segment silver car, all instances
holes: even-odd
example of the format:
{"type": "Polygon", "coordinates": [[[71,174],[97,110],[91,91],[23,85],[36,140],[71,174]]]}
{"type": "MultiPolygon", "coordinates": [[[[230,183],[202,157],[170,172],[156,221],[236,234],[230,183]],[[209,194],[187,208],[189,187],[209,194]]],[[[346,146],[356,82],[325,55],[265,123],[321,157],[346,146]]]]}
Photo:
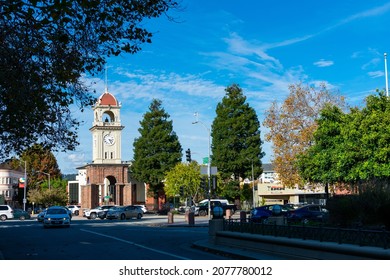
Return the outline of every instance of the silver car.
{"type": "Polygon", "coordinates": [[[107,211],[106,218],[110,220],[113,219],[120,219],[122,220],[134,218],[141,219],[143,216],[143,212],[139,207],[132,205],[128,205],[130,206],[118,206],[111,208],[107,211]]]}

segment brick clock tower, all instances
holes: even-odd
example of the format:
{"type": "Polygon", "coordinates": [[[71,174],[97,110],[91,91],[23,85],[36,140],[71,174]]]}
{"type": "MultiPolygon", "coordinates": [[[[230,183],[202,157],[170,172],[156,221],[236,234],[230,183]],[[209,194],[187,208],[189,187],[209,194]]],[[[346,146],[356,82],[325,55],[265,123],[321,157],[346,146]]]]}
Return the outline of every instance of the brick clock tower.
{"type": "Polygon", "coordinates": [[[93,107],[94,120],[91,128],[93,157],[92,163],[79,168],[79,174],[84,172],[84,185],[81,185],[81,202],[83,208],[92,208],[104,204],[109,204],[122,205],[131,204],[136,199],[132,197],[132,185],[128,179],[128,163],[122,162],[121,155],[121,133],[124,127],[121,123],[120,114],[121,105],[113,95],[106,90],[98,99],[96,103],[93,107]]]}

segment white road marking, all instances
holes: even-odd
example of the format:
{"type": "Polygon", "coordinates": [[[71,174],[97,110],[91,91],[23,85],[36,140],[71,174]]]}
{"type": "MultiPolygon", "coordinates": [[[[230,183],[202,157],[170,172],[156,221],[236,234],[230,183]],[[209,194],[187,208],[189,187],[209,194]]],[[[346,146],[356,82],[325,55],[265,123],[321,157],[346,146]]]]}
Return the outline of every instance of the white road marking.
{"type": "Polygon", "coordinates": [[[97,235],[109,238],[129,244],[135,246],[148,250],[155,252],[173,257],[184,260],[191,260],[183,257],[163,251],[152,248],[139,244],[126,240],[112,236],[96,232],[84,229],[79,229],[82,231],[97,235]]]}

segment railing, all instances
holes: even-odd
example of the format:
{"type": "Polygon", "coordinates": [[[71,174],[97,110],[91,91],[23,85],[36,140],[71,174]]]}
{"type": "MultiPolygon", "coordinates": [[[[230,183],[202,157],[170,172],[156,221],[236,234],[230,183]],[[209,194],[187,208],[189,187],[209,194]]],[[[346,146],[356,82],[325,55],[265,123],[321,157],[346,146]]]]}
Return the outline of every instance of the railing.
{"type": "Polygon", "coordinates": [[[261,223],[254,223],[245,221],[238,219],[228,219],[224,221],[224,231],[228,231],[246,233],[265,235],[280,237],[294,238],[306,240],[316,240],[322,242],[335,242],[341,244],[350,244],[362,246],[370,246],[388,249],[390,244],[390,232],[385,230],[375,230],[353,229],[326,227],[321,225],[317,226],[297,225],[281,225],[261,223]]]}

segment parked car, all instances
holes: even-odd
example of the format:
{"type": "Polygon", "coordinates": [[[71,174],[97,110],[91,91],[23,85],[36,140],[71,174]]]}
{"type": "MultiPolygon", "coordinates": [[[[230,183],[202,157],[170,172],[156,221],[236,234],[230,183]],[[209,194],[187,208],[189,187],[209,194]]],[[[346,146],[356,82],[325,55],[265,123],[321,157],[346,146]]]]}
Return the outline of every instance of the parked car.
{"type": "Polygon", "coordinates": [[[51,227],[70,227],[71,219],[69,215],[69,212],[65,207],[61,206],[53,206],[48,208],[45,215],[44,214],[43,224],[44,228],[51,227]]]}
{"type": "Polygon", "coordinates": [[[112,219],[121,219],[121,220],[134,218],[141,219],[143,215],[143,211],[140,208],[133,205],[128,205],[130,206],[117,206],[109,209],[107,212],[106,218],[111,220],[112,219]]]}
{"type": "Polygon", "coordinates": [[[12,207],[8,205],[0,205],[0,220],[3,221],[7,220],[8,219],[13,219],[14,217],[13,211],[14,212],[12,207]]]}
{"type": "Polygon", "coordinates": [[[14,213],[14,219],[24,220],[26,219],[30,219],[31,217],[31,216],[28,212],[21,209],[14,209],[13,212],[14,210],[13,215],[14,213]]]}
{"type": "Polygon", "coordinates": [[[77,216],[79,215],[79,211],[81,207],[78,205],[68,205],[67,208],[73,213],[71,214],[77,216]]]}
{"type": "Polygon", "coordinates": [[[111,208],[115,206],[111,205],[102,205],[104,206],[99,206],[92,209],[88,209],[84,211],[83,217],[85,217],[89,219],[95,219],[98,217],[104,220],[106,212],[111,208]]]}
{"type": "Polygon", "coordinates": [[[250,221],[253,222],[258,223],[265,222],[269,217],[281,215],[286,216],[291,209],[291,208],[288,207],[284,205],[276,204],[272,204],[274,205],[268,205],[257,207],[251,210],[250,217],[250,221]]]}
{"type": "Polygon", "coordinates": [[[142,211],[144,214],[148,211],[145,205],[135,205],[133,206],[140,207],[142,211]]]}
{"type": "Polygon", "coordinates": [[[37,221],[39,222],[43,222],[45,214],[46,214],[47,209],[43,209],[37,216],[37,221]]]}
{"type": "MultiPolygon", "coordinates": [[[[223,210],[223,215],[226,215],[226,210],[230,210],[233,215],[237,209],[236,205],[232,204],[228,204],[224,203],[219,200],[210,200],[210,208],[212,212],[215,207],[221,207],[223,210]]],[[[205,200],[201,202],[196,206],[192,206],[191,208],[194,213],[194,215],[204,216],[208,215],[208,200],[205,200]]],[[[212,215],[214,214],[211,212],[211,216],[212,215]]]]}
{"type": "Polygon", "coordinates": [[[310,221],[312,221],[323,222],[327,220],[329,215],[329,211],[326,209],[324,205],[319,205],[313,204],[311,205],[306,205],[291,211],[287,214],[287,221],[290,222],[301,222],[306,224],[310,221]]]}

